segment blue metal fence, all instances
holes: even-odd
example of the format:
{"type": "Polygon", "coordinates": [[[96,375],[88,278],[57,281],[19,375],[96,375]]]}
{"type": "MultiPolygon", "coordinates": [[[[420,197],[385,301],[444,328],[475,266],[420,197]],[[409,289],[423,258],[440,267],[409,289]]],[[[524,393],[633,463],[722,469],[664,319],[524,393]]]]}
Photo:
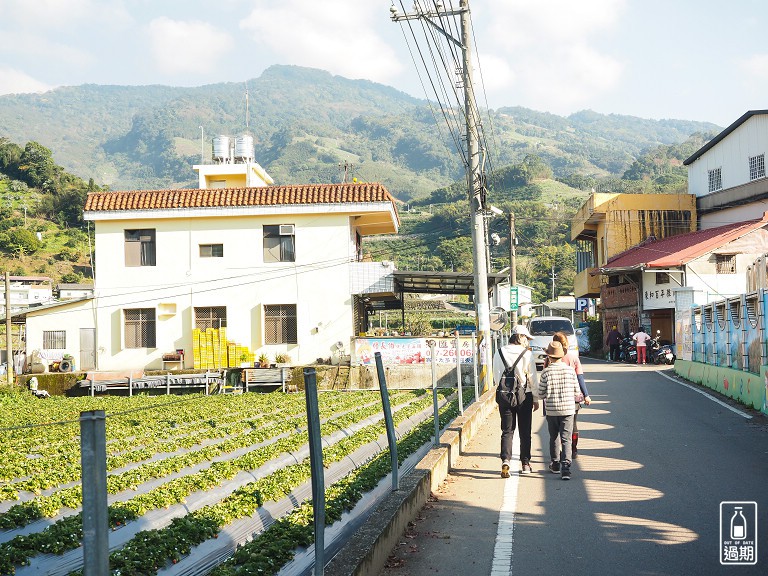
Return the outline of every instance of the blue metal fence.
{"type": "Polygon", "coordinates": [[[761,290],[693,308],[692,329],[692,361],[760,374],[762,366],[768,365],[768,327],[766,323],[768,316],[768,289],[761,290]]]}

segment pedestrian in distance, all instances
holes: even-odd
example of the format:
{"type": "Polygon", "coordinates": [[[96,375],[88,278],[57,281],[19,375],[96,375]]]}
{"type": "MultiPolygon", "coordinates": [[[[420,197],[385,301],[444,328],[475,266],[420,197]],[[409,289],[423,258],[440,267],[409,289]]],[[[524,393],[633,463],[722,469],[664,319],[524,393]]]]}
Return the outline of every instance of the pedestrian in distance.
{"type": "MultiPolygon", "coordinates": [[[[553,341],[558,341],[566,352],[561,361],[575,369],[581,396],[580,400],[586,405],[590,405],[591,399],[586,384],[582,365],[578,356],[568,350],[568,339],[566,334],[562,332],[556,332],[553,336],[553,341]]],[[[577,456],[577,449],[579,434],[577,424],[578,413],[581,405],[581,401],[575,401],[575,410],[573,423],[572,440],[572,457],[574,460],[577,456]]],[[[549,359],[546,358],[544,366],[547,367],[549,359]]]]}
{"type": "Polygon", "coordinates": [[[501,419],[501,447],[500,456],[502,461],[501,474],[502,478],[508,478],[513,449],[514,433],[517,426],[520,442],[520,452],[521,474],[528,474],[532,472],[531,463],[531,439],[532,413],[540,407],[537,394],[538,376],[534,357],[528,346],[528,340],[533,339],[527,328],[521,325],[516,325],[507,345],[499,348],[494,356],[493,365],[494,382],[498,386],[502,384],[502,378],[509,367],[525,390],[525,400],[517,406],[512,406],[497,393],[497,402],[501,419]]]}
{"type": "Polygon", "coordinates": [[[647,342],[651,340],[651,336],[643,330],[643,327],[641,326],[638,331],[634,334],[632,338],[636,342],[637,356],[637,364],[646,364],[646,360],[647,342]]]}
{"type": "Polygon", "coordinates": [[[573,421],[575,413],[575,399],[579,391],[578,381],[575,370],[562,360],[565,354],[562,344],[554,339],[545,350],[549,363],[539,376],[538,395],[544,402],[549,435],[550,464],[549,468],[552,473],[560,473],[562,480],[570,480],[571,474],[573,421]]]}
{"type": "Polygon", "coordinates": [[[606,338],[606,343],[609,347],[609,357],[611,361],[618,361],[619,347],[620,342],[623,338],[621,333],[617,330],[617,326],[613,325],[606,338]]]}

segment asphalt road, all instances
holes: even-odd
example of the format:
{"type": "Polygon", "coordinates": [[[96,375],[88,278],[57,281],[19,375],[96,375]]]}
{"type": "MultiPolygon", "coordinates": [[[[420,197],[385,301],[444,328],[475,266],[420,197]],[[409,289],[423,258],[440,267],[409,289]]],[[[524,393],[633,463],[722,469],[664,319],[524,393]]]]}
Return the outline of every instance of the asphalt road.
{"type": "Polygon", "coordinates": [[[562,574],[567,575],[741,575],[768,574],[768,419],[754,411],[741,410],[750,420],[728,408],[736,406],[700,393],[705,389],[676,382],[662,376],[673,372],[656,366],[634,366],[585,360],[585,372],[593,404],[579,413],[579,457],[574,461],[572,481],[567,482],[545,469],[549,461],[546,425],[540,411],[534,414],[533,474],[500,479],[498,412],[490,415],[455,468],[398,544],[381,576],[562,574]],[[720,508],[723,501],[753,501],[757,503],[757,565],[721,566],[720,508]]]}

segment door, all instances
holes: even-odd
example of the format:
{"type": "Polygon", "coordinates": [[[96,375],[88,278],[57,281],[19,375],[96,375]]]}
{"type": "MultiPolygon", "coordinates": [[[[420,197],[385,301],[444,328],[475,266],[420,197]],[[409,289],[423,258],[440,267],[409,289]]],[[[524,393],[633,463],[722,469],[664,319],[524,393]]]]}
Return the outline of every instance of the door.
{"type": "Polygon", "coordinates": [[[87,370],[96,368],[95,360],[96,356],[95,345],[95,328],[80,328],[80,362],[78,368],[80,370],[87,370]]]}

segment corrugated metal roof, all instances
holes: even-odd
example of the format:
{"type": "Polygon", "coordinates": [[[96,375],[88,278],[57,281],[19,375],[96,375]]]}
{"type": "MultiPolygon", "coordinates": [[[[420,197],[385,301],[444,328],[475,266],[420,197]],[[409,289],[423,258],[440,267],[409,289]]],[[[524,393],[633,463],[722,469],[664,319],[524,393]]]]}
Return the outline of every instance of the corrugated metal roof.
{"type": "Polygon", "coordinates": [[[681,266],[700,256],[708,253],[761,227],[768,225],[768,212],[765,212],[762,218],[674,236],[641,244],[622,253],[608,261],[601,271],[620,270],[646,268],[661,268],[681,266]]]}

